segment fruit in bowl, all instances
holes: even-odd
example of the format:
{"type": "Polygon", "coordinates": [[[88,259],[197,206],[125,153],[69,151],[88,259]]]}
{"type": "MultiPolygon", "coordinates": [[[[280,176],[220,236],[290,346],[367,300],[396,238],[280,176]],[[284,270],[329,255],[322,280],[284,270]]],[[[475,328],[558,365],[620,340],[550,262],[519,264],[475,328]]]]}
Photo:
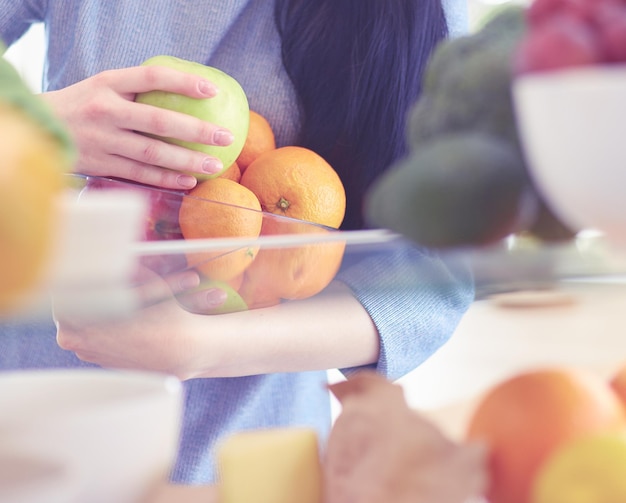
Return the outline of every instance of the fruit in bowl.
{"type": "Polygon", "coordinates": [[[111,189],[142,191],[150,203],[142,240],[154,243],[154,250],[160,250],[160,241],[179,240],[178,253],[146,253],[141,263],[161,276],[193,268],[201,278],[201,288],[220,288],[226,291],[231,301],[227,309],[215,310],[216,314],[248,308],[270,307],[286,300],[307,298],[320,292],[333,280],[342,262],[345,246],[344,241],[324,238],[339,226],[345,213],[345,191],[340,179],[332,167],[317,154],[301,147],[284,147],[264,152],[247,167],[239,183],[225,175],[199,182],[195,188],[186,192],[170,191],[112,178],[87,177],[82,192],[111,189]],[[263,242],[263,238],[288,237],[313,233],[313,238],[304,244],[283,243],[276,247],[263,242]]]}
{"type": "Polygon", "coordinates": [[[626,180],[624,142],[621,131],[626,111],[626,67],[594,65],[555,72],[528,75],[516,80],[514,90],[520,130],[524,143],[530,173],[536,185],[559,217],[574,229],[593,229],[601,231],[609,238],[626,242],[626,211],[622,188],[626,180]]]}
{"type": "Polygon", "coordinates": [[[169,190],[160,190],[136,183],[112,178],[90,176],[85,179],[83,191],[88,192],[115,188],[119,190],[131,190],[139,192],[147,197],[149,210],[143,230],[143,239],[153,241],[175,239],[181,239],[182,235],[178,221],[178,214],[182,199],[181,193],[169,190]]]}
{"type": "Polygon", "coordinates": [[[572,228],[578,230],[591,228],[602,231],[610,240],[626,242],[626,210],[621,192],[624,159],[621,130],[626,110],[626,3],[620,0],[584,0],[576,1],[535,0],[528,10],[528,28],[513,59],[515,77],[512,84],[516,116],[531,178],[556,215],[572,228]]]}
{"type": "Polygon", "coordinates": [[[521,41],[513,62],[515,73],[520,74],[548,71],[575,66],[626,62],[626,3],[621,0],[535,0],[528,8],[527,19],[527,30],[521,41]]]}

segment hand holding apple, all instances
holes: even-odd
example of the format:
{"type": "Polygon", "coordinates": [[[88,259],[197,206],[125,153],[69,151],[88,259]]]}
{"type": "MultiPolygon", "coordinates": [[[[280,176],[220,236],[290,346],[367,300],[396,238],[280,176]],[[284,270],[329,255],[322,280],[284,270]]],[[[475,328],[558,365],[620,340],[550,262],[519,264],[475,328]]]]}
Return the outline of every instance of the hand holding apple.
{"type": "Polygon", "coordinates": [[[156,90],[138,94],[135,99],[139,103],[146,104],[190,115],[207,122],[220,125],[228,130],[216,131],[222,137],[226,137],[229,131],[233,136],[228,144],[220,143],[208,144],[204,142],[190,141],[167,133],[154,135],[167,142],[205,153],[220,160],[223,166],[217,173],[200,174],[199,178],[212,178],[218,176],[235,162],[245,143],[249,125],[249,108],[246,94],[238,82],[232,77],[216,68],[170,56],[160,55],[146,60],[142,65],[151,66],[163,66],[203,77],[217,86],[218,93],[210,98],[199,98],[187,96],[164,90],[156,90]]]}
{"type": "Polygon", "coordinates": [[[230,136],[223,128],[192,116],[133,102],[137,94],[158,89],[196,99],[211,98],[219,92],[214,84],[201,76],[162,66],[138,66],[103,72],[63,89],[42,94],[57,116],[65,122],[74,140],[79,154],[74,171],[91,175],[116,177],[150,185],[179,190],[191,189],[198,182],[193,174],[218,172],[224,167],[218,159],[210,155],[160,141],[146,135],[176,136],[185,141],[209,144],[228,144],[230,136]]]}

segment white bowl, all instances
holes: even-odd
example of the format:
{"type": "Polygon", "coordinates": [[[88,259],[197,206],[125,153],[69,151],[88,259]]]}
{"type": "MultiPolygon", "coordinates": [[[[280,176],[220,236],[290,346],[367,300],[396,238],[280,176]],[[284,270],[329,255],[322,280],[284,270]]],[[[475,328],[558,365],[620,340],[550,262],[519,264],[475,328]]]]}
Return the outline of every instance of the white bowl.
{"type": "Polygon", "coordinates": [[[603,232],[609,240],[622,244],[626,244],[626,127],[626,66],[598,65],[565,70],[530,74],[516,78],[513,85],[513,94],[519,130],[533,181],[557,216],[574,229],[593,229],[603,232]]]}
{"type": "Polygon", "coordinates": [[[178,444],[182,405],[182,387],[177,379],[163,375],[139,372],[117,372],[94,369],[54,370],[3,372],[0,376],[0,500],[15,503],[138,503],[157,484],[166,480],[174,461],[178,444]]]}

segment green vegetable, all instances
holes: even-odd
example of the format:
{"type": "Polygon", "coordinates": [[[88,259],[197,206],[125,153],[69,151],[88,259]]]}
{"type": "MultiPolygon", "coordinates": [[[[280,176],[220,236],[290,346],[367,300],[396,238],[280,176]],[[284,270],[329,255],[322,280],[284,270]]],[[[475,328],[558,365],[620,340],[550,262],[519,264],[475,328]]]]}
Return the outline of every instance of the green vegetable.
{"type": "Polygon", "coordinates": [[[410,153],[375,181],[366,197],[364,212],[369,224],[387,228],[404,235],[422,245],[436,248],[485,245],[493,243],[511,234],[527,232],[545,240],[566,240],[575,235],[555,217],[534,187],[528,175],[522,147],[518,134],[511,89],[513,76],[511,67],[514,54],[526,30],[525,8],[514,4],[501,8],[475,34],[443,41],[434,50],[425,72],[421,96],[410,111],[406,130],[410,153]]]}
{"type": "Polygon", "coordinates": [[[520,216],[530,213],[520,205],[533,200],[522,197],[529,187],[524,166],[516,150],[507,142],[481,132],[462,132],[438,137],[392,167],[369,193],[366,202],[366,217],[371,224],[398,232],[425,246],[437,248],[487,244],[503,238],[520,225],[520,216]]]}
{"type": "Polygon", "coordinates": [[[4,57],[5,47],[0,44],[0,101],[4,101],[18,107],[28,116],[53,135],[67,155],[68,167],[72,164],[76,155],[73,141],[66,128],[48,107],[46,103],[32,92],[23,81],[17,71],[4,57]]]}
{"type": "Polygon", "coordinates": [[[437,46],[427,67],[424,79],[423,93],[409,115],[408,131],[409,143],[414,147],[438,134],[476,129],[505,138],[519,148],[519,141],[515,122],[511,91],[512,74],[511,69],[512,56],[525,30],[524,9],[518,6],[509,6],[488,22],[481,31],[471,35],[447,40],[437,46]]]}

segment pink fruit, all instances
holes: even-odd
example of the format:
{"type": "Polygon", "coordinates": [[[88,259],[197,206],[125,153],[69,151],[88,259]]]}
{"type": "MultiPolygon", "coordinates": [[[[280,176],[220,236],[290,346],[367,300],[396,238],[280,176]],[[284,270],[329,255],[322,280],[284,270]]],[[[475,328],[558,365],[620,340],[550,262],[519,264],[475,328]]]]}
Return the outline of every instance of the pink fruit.
{"type": "Polygon", "coordinates": [[[182,234],[178,222],[179,209],[183,198],[182,194],[154,189],[150,189],[150,209],[146,229],[146,240],[160,240],[183,239],[182,234]]]}
{"type": "Polygon", "coordinates": [[[544,22],[549,21],[554,15],[562,13],[566,11],[571,0],[534,0],[528,8],[527,16],[528,18],[528,23],[531,27],[538,26],[544,22]]]}
{"type": "Polygon", "coordinates": [[[513,70],[517,74],[558,69],[598,63],[602,61],[602,52],[600,43],[593,29],[586,23],[573,17],[562,15],[554,17],[551,21],[529,29],[519,46],[513,62],[513,70]]]}
{"type": "Polygon", "coordinates": [[[603,16],[604,12],[608,12],[616,8],[623,9],[626,4],[625,0],[536,0],[530,4],[527,13],[528,22],[531,27],[535,27],[547,22],[551,22],[557,16],[564,15],[586,22],[593,24],[597,18],[603,16]]]}
{"type": "Polygon", "coordinates": [[[182,202],[183,194],[171,191],[162,190],[130,182],[105,178],[89,177],[83,191],[104,190],[127,190],[138,191],[144,194],[149,199],[149,210],[144,229],[144,239],[149,241],[178,239],[183,239],[178,223],[178,212],[182,202]]]}
{"type": "MultiPolygon", "coordinates": [[[[147,197],[150,205],[144,228],[143,240],[152,241],[178,239],[183,239],[178,222],[178,214],[184,195],[176,192],[163,190],[131,182],[107,178],[89,177],[81,193],[98,190],[125,190],[138,191],[147,197]]],[[[185,256],[181,254],[172,254],[152,255],[148,254],[140,258],[140,263],[145,267],[163,276],[181,271],[187,267],[185,256]]],[[[140,278],[136,279],[141,282],[140,278]]]]}
{"type": "Polygon", "coordinates": [[[608,15],[601,19],[598,32],[604,60],[608,62],[626,62],[626,6],[619,9],[614,9],[612,15],[608,15]]]}

